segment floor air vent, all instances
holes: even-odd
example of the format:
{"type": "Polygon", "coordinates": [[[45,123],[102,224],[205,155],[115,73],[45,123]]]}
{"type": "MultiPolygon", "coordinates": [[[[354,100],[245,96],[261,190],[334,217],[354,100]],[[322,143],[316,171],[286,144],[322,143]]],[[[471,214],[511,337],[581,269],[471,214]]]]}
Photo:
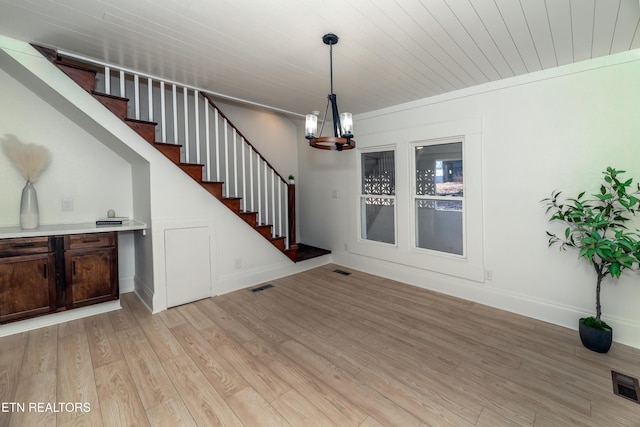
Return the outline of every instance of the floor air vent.
{"type": "Polygon", "coordinates": [[[334,270],[333,271],[333,272],[343,275],[347,276],[351,274],[350,272],[345,271],[337,269],[336,269],[334,270]]]}
{"type": "Polygon", "coordinates": [[[252,292],[258,292],[274,287],[274,286],[270,284],[266,284],[268,285],[265,285],[251,289],[252,292]]]}
{"type": "Polygon", "coordinates": [[[640,404],[640,388],[638,379],[613,371],[612,370],[613,389],[615,394],[623,397],[633,401],[640,404]]]}

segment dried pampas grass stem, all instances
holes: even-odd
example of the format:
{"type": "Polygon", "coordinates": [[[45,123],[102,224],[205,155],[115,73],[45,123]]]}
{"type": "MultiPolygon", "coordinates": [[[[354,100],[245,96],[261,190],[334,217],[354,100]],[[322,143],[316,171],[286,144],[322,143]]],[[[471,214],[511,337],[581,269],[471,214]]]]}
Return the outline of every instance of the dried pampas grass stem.
{"type": "Polygon", "coordinates": [[[43,171],[47,168],[51,161],[51,153],[47,148],[34,144],[28,144],[22,143],[15,135],[6,134],[1,140],[4,152],[27,181],[34,183],[43,171]]]}

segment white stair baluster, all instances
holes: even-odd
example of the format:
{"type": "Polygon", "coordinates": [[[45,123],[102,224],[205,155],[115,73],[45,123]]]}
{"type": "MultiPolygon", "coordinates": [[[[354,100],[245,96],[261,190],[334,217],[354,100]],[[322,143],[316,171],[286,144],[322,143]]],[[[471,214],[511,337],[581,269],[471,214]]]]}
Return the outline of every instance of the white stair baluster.
{"type": "Polygon", "coordinates": [[[194,94],[194,118],[196,153],[196,163],[201,165],[201,158],[200,137],[200,128],[199,123],[200,119],[199,114],[199,91],[195,89],[194,94]]]}
{"type": "Polygon", "coordinates": [[[288,195],[289,187],[287,183],[283,183],[285,191],[284,204],[284,217],[285,237],[286,237],[285,241],[285,245],[286,249],[290,249],[290,244],[289,221],[289,208],[288,203],[289,199],[288,195]]]}
{"type": "Polygon", "coordinates": [[[265,220],[265,224],[269,224],[269,209],[268,180],[268,174],[266,161],[263,160],[264,164],[263,172],[264,192],[264,202],[265,220]]]}
{"type": "Polygon", "coordinates": [[[166,133],[167,129],[166,122],[166,108],[165,89],[165,85],[164,81],[160,81],[160,100],[161,106],[160,104],[161,114],[161,133],[162,143],[167,141],[167,137],[166,133]]]}
{"type": "Polygon", "coordinates": [[[230,184],[229,179],[229,170],[228,147],[228,128],[227,119],[225,118],[223,122],[224,126],[224,150],[225,172],[225,181],[224,185],[225,189],[226,197],[229,197],[230,192],[229,191],[230,184]]]}
{"type": "Polygon", "coordinates": [[[214,123],[215,145],[215,149],[216,165],[215,169],[216,173],[216,181],[219,182],[220,180],[220,155],[219,132],[219,113],[217,107],[214,110],[214,123]]]}
{"type": "Polygon", "coordinates": [[[206,180],[211,182],[211,161],[210,142],[211,144],[210,137],[210,122],[209,117],[210,113],[208,100],[205,97],[204,101],[205,109],[205,130],[206,154],[205,152],[206,158],[206,180]]]}
{"type": "Polygon", "coordinates": [[[125,97],[125,75],[124,71],[121,70],[119,74],[120,95],[121,97],[125,97]]]}
{"type": "Polygon", "coordinates": [[[259,155],[260,154],[256,153],[257,160],[256,164],[257,170],[256,177],[257,175],[257,182],[256,180],[257,188],[257,195],[258,205],[257,207],[260,221],[259,222],[260,224],[264,224],[263,217],[262,201],[261,196],[260,173],[260,160],[259,155]]]}
{"type": "Polygon", "coordinates": [[[135,114],[135,118],[136,120],[140,120],[140,106],[139,81],[139,77],[136,73],[136,75],[134,75],[134,96],[135,114]]]}
{"type": "Polygon", "coordinates": [[[190,162],[190,148],[189,129],[189,125],[188,102],[188,90],[185,86],[183,89],[184,120],[184,138],[185,158],[185,162],[188,163],[190,162]]]}
{"type": "Polygon", "coordinates": [[[148,78],[147,80],[148,102],[148,119],[149,123],[154,121],[154,117],[153,94],[153,82],[151,78],[148,78]]]}
{"type": "Polygon", "coordinates": [[[242,202],[243,211],[247,211],[247,204],[246,197],[247,199],[246,182],[246,160],[245,156],[246,150],[246,143],[243,137],[241,140],[241,161],[242,167],[241,171],[242,187],[242,198],[243,204],[242,202]]]}
{"type": "Polygon", "coordinates": [[[250,198],[250,211],[255,212],[254,207],[254,182],[253,176],[254,178],[253,169],[253,151],[252,147],[249,147],[249,176],[250,198]]]}
{"type": "Polygon", "coordinates": [[[177,89],[175,84],[173,85],[172,85],[173,107],[173,143],[175,144],[179,144],[179,140],[178,137],[179,133],[178,128],[178,122],[177,99],[177,89]]]}
{"type": "Polygon", "coordinates": [[[238,184],[238,171],[237,146],[237,132],[235,128],[233,128],[233,165],[234,171],[233,169],[234,189],[234,197],[239,197],[238,184]]]}
{"type": "Polygon", "coordinates": [[[104,92],[109,95],[111,95],[111,91],[110,72],[110,67],[106,66],[104,68],[104,73],[105,85],[104,92]]]}
{"type": "Polygon", "coordinates": [[[275,173],[274,169],[271,169],[271,188],[272,220],[273,224],[272,231],[272,236],[274,237],[277,235],[276,230],[277,226],[276,219],[276,214],[275,191],[275,173]]]}

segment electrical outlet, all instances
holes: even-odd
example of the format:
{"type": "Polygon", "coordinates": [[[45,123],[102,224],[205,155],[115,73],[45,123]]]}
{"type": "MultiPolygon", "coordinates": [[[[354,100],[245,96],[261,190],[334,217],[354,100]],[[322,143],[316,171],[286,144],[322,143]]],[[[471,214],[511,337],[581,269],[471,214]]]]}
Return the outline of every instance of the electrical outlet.
{"type": "Polygon", "coordinates": [[[493,280],[493,271],[489,269],[488,269],[486,270],[485,271],[485,280],[489,281],[493,280]]]}
{"type": "Polygon", "coordinates": [[[62,211],[66,211],[68,212],[73,211],[73,198],[63,198],[61,203],[62,211]]]}

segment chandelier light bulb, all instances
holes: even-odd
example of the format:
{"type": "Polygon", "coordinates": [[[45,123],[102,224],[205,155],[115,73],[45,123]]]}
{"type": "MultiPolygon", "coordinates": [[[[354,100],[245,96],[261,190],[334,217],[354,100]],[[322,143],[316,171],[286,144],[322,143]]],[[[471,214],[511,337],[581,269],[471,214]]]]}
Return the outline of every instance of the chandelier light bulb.
{"type": "Polygon", "coordinates": [[[353,125],[352,114],[348,112],[344,112],[340,114],[340,119],[342,130],[342,136],[346,137],[347,135],[352,136],[353,134],[353,125]]]}
{"type": "Polygon", "coordinates": [[[307,140],[308,139],[314,138],[316,134],[317,130],[317,119],[318,119],[317,115],[311,114],[307,114],[306,116],[305,131],[307,140]]]}

